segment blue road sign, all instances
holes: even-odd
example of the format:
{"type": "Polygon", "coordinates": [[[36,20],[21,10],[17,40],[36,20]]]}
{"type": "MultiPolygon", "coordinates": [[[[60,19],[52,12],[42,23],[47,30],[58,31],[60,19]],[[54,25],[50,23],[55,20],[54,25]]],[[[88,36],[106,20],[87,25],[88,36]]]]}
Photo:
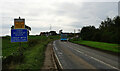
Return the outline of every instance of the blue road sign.
{"type": "Polygon", "coordinates": [[[11,32],[11,42],[27,42],[28,38],[27,37],[27,29],[12,29],[11,32]]]}

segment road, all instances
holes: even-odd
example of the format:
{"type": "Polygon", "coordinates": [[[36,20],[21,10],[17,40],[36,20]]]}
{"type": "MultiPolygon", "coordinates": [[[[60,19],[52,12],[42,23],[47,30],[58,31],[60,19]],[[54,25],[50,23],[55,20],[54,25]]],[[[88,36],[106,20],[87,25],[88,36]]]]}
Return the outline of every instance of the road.
{"type": "Polygon", "coordinates": [[[95,70],[100,69],[115,69],[117,71],[119,70],[119,66],[117,65],[119,65],[118,61],[118,57],[113,55],[109,54],[93,49],[83,46],[69,42],[62,42],[59,40],[57,40],[53,42],[53,45],[55,46],[53,46],[55,54],[56,55],[61,67],[64,69],[97,69],[95,70]]]}

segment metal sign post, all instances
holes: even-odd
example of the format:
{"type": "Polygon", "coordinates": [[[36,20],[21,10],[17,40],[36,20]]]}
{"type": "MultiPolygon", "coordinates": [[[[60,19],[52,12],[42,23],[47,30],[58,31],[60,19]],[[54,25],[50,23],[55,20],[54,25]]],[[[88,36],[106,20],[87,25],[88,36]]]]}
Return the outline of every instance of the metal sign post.
{"type": "Polygon", "coordinates": [[[21,48],[22,43],[20,42],[27,42],[28,40],[27,33],[27,29],[12,29],[11,32],[11,42],[19,42],[19,49],[20,55],[24,55],[22,53],[22,46],[21,48]]]}
{"type": "Polygon", "coordinates": [[[19,49],[20,55],[23,55],[22,51],[21,42],[19,44],[19,49]]]}
{"type": "Polygon", "coordinates": [[[21,48],[22,43],[20,42],[27,42],[28,40],[27,33],[28,35],[27,30],[26,28],[25,30],[25,19],[21,19],[20,16],[18,19],[14,19],[14,29],[11,29],[11,42],[19,42],[19,51],[22,56],[22,46],[21,48]]]}

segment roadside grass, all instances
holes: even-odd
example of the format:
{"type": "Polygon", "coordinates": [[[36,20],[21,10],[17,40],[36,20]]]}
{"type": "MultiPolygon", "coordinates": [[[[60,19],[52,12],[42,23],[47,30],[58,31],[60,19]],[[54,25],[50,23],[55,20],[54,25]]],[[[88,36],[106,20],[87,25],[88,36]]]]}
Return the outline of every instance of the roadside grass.
{"type": "MultiPolygon", "coordinates": [[[[13,42],[12,44],[9,36],[6,36],[6,37],[2,37],[2,56],[5,57],[5,58],[9,56],[12,55],[17,52],[20,45],[19,45],[19,42],[13,42]]],[[[25,49],[29,49],[30,48],[30,46],[34,46],[35,44],[37,44],[37,41],[41,41],[42,42],[43,40],[48,40],[48,39],[59,39],[59,36],[49,36],[49,37],[46,37],[46,36],[30,36],[28,37],[28,42],[23,42],[21,43],[21,47],[25,48],[25,49]],[[31,45],[29,46],[29,45],[31,45]]]]}
{"type": "Polygon", "coordinates": [[[45,58],[44,52],[45,53],[45,49],[46,49],[48,43],[54,40],[59,39],[59,36],[49,36],[49,37],[46,37],[46,36],[30,36],[28,37],[28,42],[22,42],[22,46],[21,46],[23,51],[23,56],[20,56],[19,52],[18,53],[19,43],[12,43],[10,42],[10,37],[4,37],[2,38],[2,55],[3,55],[3,59],[5,62],[3,63],[4,68],[6,68],[6,66],[8,66],[8,68],[12,68],[12,69],[20,69],[20,70],[23,69],[24,70],[24,69],[40,69],[42,66],[43,65],[44,59],[45,58]],[[18,59],[19,58],[19,55],[20,57],[24,57],[24,58],[22,58],[22,62],[15,62],[16,60],[15,59],[18,59]],[[7,62],[10,62],[10,60],[11,60],[11,63],[13,63],[13,64],[9,64],[7,62]],[[7,59],[7,62],[6,62],[6,59],[7,59]],[[6,65],[6,63],[8,64],[6,65]],[[13,57],[11,58],[11,57],[13,57]],[[16,55],[17,54],[17,55],[16,55]],[[9,58],[10,58],[10,59],[9,58]],[[12,59],[12,60],[11,60],[12,59]],[[15,61],[14,61],[15,60],[15,61]],[[14,62],[14,63],[13,62],[14,62]]]}
{"type": "Polygon", "coordinates": [[[38,44],[30,49],[30,50],[25,51],[24,54],[25,58],[24,59],[24,63],[21,64],[17,66],[17,69],[40,69],[42,67],[44,60],[45,56],[44,55],[45,50],[47,46],[48,42],[50,42],[50,40],[48,40],[44,42],[38,42],[38,44]]]}
{"type": "Polygon", "coordinates": [[[91,41],[79,40],[81,39],[77,40],[72,39],[69,41],[75,43],[85,45],[96,48],[109,51],[116,52],[114,53],[119,53],[120,51],[119,52],[120,46],[118,44],[114,44],[102,42],[91,41]]]}
{"type": "Polygon", "coordinates": [[[45,56],[45,50],[47,46],[48,43],[54,40],[59,39],[59,36],[53,36],[45,37],[41,37],[41,39],[38,35],[38,38],[35,39],[39,41],[38,42],[37,45],[34,46],[28,50],[24,52],[24,57],[25,55],[24,62],[16,67],[16,69],[24,69],[22,70],[27,69],[36,69],[36,71],[40,69],[43,65],[44,60],[45,56]]]}
{"type": "MultiPolygon", "coordinates": [[[[19,43],[18,42],[16,43],[11,43],[10,41],[10,37],[5,37],[3,38],[2,39],[2,56],[6,58],[7,57],[14,54],[15,53],[16,53],[19,47],[19,43]]],[[[22,47],[29,47],[26,45],[28,44],[24,42],[23,44],[22,42],[22,47]]]]}

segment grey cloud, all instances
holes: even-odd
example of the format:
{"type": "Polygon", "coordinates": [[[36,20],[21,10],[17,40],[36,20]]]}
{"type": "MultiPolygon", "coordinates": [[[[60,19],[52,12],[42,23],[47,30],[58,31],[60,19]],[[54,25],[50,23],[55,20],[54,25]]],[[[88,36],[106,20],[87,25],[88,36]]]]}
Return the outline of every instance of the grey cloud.
{"type": "Polygon", "coordinates": [[[25,20],[30,21],[41,21],[41,19],[36,19],[38,18],[34,19],[36,18],[28,18],[25,20]]]}
{"type": "Polygon", "coordinates": [[[70,17],[79,18],[77,19],[81,18],[80,19],[85,17],[89,17],[89,15],[96,16],[102,19],[104,19],[109,11],[111,11],[111,10],[115,12],[116,14],[118,9],[117,6],[118,8],[117,3],[118,2],[86,2],[81,5],[83,6],[76,4],[70,3],[66,3],[60,4],[57,10],[58,16],[59,14],[62,15],[66,15],[70,17]]]}
{"type": "Polygon", "coordinates": [[[82,28],[84,26],[80,24],[82,24],[82,22],[74,22],[69,25],[67,26],[71,26],[75,28],[82,28]]]}
{"type": "MultiPolygon", "coordinates": [[[[9,30],[12,25],[15,17],[22,16],[24,18],[26,18],[26,22],[29,22],[28,25],[32,24],[39,25],[35,27],[34,26],[30,26],[32,29],[31,33],[40,33],[40,31],[49,31],[49,24],[56,24],[54,25],[53,26],[53,30],[59,30],[61,27],[65,29],[63,30],[69,30],[70,32],[74,30],[68,28],[80,28],[85,25],[91,25],[98,26],[102,20],[103,20],[108,16],[112,17],[117,15],[118,11],[118,7],[117,2],[90,2],[78,3],[80,2],[73,3],[68,1],[64,2],[64,1],[60,3],[56,2],[52,4],[48,5],[35,2],[34,3],[30,2],[24,2],[22,1],[18,2],[16,1],[12,2],[8,1],[9,2],[3,2],[8,4],[6,5],[2,4],[2,12],[1,10],[0,14],[2,14],[2,19],[3,19],[1,23],[3,24],[3,29],[6,29],[5,33],[9,33],[10,32],[6,30],[9,30]],[[63,18],[67,18],[67,22],[68,21],[70,20],[68,19],[73,20],[73,21],[69,23],[63,23],[66,22],[63,18]],[[41,24],[44,25],[46,25],[46,27],[42,27],[41,24]],[[60,27],[55,25],[61,25],[60,27]],[[8,27],[9,29],[7,29],[8,27]],[[43,23],[45,24],[42,24],[43,23]]],[[[4,33],[4,30],[3,31],[4,33]]]]}
{"type": "Polygon", "coordinates": [[[49,28],[47,27],[32,27],[32,30],[30,34],[40,34],[40,32],[44,32],[49,31],[49,28]]]}
{"type": "Polygon", "coordinates": [[[75,26],[77,27],[80,26],[80,27],[84,25],[78,24],[77,25],[77,26],[75,24],[75,23],[79,22],[78,23],[81,22],[82,20],[82,23],[86,23],[87,26],[87,24],[90,25],[88,24],[94,25],[98,27],[98,24],[100,24],[100,22],[106,18],[108,16],[113,17],[117,15],[117,13],[118,7],[117,9],[118,5],[117,7],[117,2],[86,2],[81,5],[83,6],[81,6],[77,4],[70,3],[66,3],[59,5],[58,9],[57,10],[57,14],[60,15],[58,14],[63,15],[65,15],[79,20],[70,24],[72,25],[70,26],[75,26]],[[109,14],[110,12],[114,15],[109,14]]]}
{"type": "Polygon", "coordinates": [[[118,3],[118,14],[120,17],[120,0],[118,3]]]}

